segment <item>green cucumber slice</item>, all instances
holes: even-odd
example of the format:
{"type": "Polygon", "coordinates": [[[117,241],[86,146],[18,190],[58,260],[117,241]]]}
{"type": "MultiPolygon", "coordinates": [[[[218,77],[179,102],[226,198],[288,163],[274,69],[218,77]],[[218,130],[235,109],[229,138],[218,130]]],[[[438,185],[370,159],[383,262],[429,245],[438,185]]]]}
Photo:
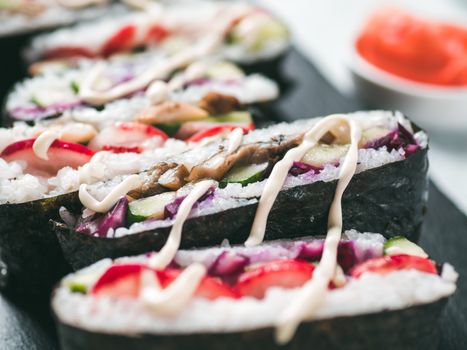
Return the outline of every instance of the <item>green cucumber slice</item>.
{"type": "Polygon", "coordinates": [[[248,36],[240,30],[241,23],[232,30],[227,37],[226,42],[231,45],[244,45],[253,51],[258,51],[262,49],[266,42],[270,40],[287,40],[289,33],[285,25],[276,19],[270,18],[263,18],[260,23],[256,27],[253,33],[248,33],[248,36]],[[249,39],[253,35],[253,40],[249,39]]]}
{"type": "Polygon", "coordinates": [[[219,185],[221,188],[225,187],[229,183],[239,183],[243,186],[251,183],[256,182],[262,179],[265,172],[268,167],[267,161],[266,163],[235,167],[229,171],[225,177],[221,181],[219,185]]]}
{"type": "Polygon", "coordinates": [[[267,18],[269,19],[265,20],[260,28],[257,38],[254,44],[251,48],[254,50],[259,50],[263,47],[264,43],[270,40],[277,39],[282,39],[286,40],[289,34],[287,28],[280,22],[271,18],[267,18]]]}
{"type": "Polygon", "coordinates": [[[217,116],[208,117],[204,119],[202,119],[203,122],[224,123],[250,123],[253,121],[252,117],[250,113],[246,111],[236,111],[217,116]]]}
{"type": "Polygon", "coordinates": [[[40,90],[35,92],[31,97],[31,102],[41,107],[46,107],[58,103],[70,100],[71,98],[75,98],[74,94],[70,90],[66,89],[60,90],[57,88],[45,90],[40,90]]]}
{"type": "Polygon", "coordinates": [[[210,66],[206,72],[207,77],[214,79],[231,79],[240,78],[244,77],[244,73],[240,68],[233,64],[228,62],[222,61],[224,62],[219,62],[214,64],[210,66]]]}
{"type": "Polygon", "coordinates": [[[70,86],[71,90],[76,94],[78,94],[80,90],[80,88],[79,84],[75,81],[71,81],[70,86]]]}
{"type": "Polygon", "coordinates": [[[43,105],[39,99],[36,96],[32,96],[31,98],[31,102],[37,106],[42,107],[43,107],[43,105]]]}
{"type": "Polygon", "coordinates": [[[339,160],[340,158],[344,157],[348,150],[349,145],[345,145],[333,144],[329,145],[325,144],[318,144],[307,152],[302,159],[302,161],[308,164],[319,167],[325,164],[332,163],[339,160]]]}
{"type": "Polygon", "coordinates": [[[133,201],[129,203],[128,218],[128,222],[136,222],[143,221],[149,218],[160,219],[164,218],[164,210],[166,205],[174,200],[176,196],[176,192],[168,192],[164,193],[141,199],[133,201]]]}
{"type": "Polygon", "coordinates": [[[398,236],[391,238],[385,242],[384,247],[384,255],[393,255],[404,254],[426,258],[429,256],[421,247],[414,243],[410,241],[406,238],[401,236],[398,236]]]}
{"type": "Polygon", "coordinates": [[[168,136],[173,137],[181,127],[181,123],[167,123],[165,124],[159,124],[153,125],[156,127],[166,133],[168,136]]]}
{"type": "Polygon", "coordinates": [[[66,286],[70,289],[71,292],[80,293],[86,294],[91,287],[99,278],[101,274],[101,271],[92,271],[94,272],[84,273],[72,276],[66,278],[64,282],[66,286]]]}
{"type": "Polygon", "coordinates": [[[86,294],[87,292],[87,287],[85,284],[79,283],[71,283],[67,286],[69,286],[71,292],[76,293],[86,294]]]}

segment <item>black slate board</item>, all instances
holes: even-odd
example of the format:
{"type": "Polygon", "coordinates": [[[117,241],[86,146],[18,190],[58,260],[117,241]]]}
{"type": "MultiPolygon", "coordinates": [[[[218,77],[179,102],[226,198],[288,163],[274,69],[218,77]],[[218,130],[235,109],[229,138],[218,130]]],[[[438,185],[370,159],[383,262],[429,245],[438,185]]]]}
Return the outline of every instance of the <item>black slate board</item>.
{"type": "MultiPolygon", "coordinates": [[[[467,283],[463,277],[467,277],[467,259],[464,255],[467,251],[467,217],[456,208],[435,186],[431,183],[427,217],[422,234],[421,245],[438,261],[450,261],[461,275],[458,292],[450,301],[441,322],[442,332],[440,350],[450,350],[467,348],[467,283]]],[[[354,111],[363,108],[358,102],[345,98],[326,82],[315,68],[302,56],[293,50],[282,62],[282,76],[280,82],[284,94],[281,100],[269,106],[266,117],[273,120],[293,120],[299,118],[333,113],[354,111]]],[[[0,349],[8,350],[12,349],[43,350],[58,348],[51,317],[48,308],[48,301],[31,300],[27,301],[0,295],[0,349]]],[[[396,333],[388,336],[397,336],[396,333]]]]}

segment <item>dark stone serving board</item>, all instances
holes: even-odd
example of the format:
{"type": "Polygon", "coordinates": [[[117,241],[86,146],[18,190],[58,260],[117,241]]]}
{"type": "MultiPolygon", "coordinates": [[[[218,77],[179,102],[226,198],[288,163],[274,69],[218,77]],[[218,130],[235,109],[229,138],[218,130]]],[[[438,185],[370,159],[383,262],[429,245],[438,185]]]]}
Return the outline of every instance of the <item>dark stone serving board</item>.
{"type": "MultiPolygon", "coordinates": [[[[456,208],[447,197],[431,183],[427,216],[422,235],[421,244],[433,258],[440,262],[449,261],[455,266],[461,277],[459,281],[457,294],[450,300],[441,322],[442,335],[440,349],[445,350],[463,349],[467,347],[467,283],[465,279],[467,275],[467,217],[456,208]]],[[[265,117],[271,120],[292,120],[305,117],[341,112],[348,112],[364,108],[357,102],[345,98],[326,82],[313,65],[297,52],[293,50],[282,61],[280,84],[284,94],[280,100],[267,108],[265,117]]],[[[48,301],[30,300],[19,300],[14,297],[0,296],[0,349],[5,350],[15,349],[42,350],[58,348],[52,320],[48,307],[48,301]]],[[[398,334],[387,334],[392,338],[398,334]]]]}

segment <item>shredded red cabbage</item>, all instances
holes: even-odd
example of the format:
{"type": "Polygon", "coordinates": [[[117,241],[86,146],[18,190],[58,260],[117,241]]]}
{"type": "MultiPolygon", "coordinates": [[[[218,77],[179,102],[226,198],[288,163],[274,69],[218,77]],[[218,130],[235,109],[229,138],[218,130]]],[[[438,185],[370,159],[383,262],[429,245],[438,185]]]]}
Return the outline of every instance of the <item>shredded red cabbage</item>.
{"type": "Polygon", "coordinates": [[[115,229],[119,227],[123,227],[126,225],[126,221],[128,206],[128,201],[126,196],[122,196],[110,211],[103,215],[101,214],[96,214],[90,217],[84,219],[79,222],[75,230],[80,233],[82,233],[94,236],[105,237],[111,228],[115,229]]]}
{"type": "Polygon", "coordinates": [[[250,263],[250,259],[247,257],[241,254],[226,250],[221,253],[212,263],[208,268],[208,273],[213,276],[225,277],[228,276],[233,276],[240,273],[244,271],[245,267],[250,263]]]}
{"type": "Polygon", "coordinates": [[[74,107],[82,106],[82,102],[78,100],[75,101],[65,102],[54,104],[44,107],[39,106],[29,107],[18,107],[13,109],[8,112],[14,119],[28,121],[36,120],[54,116],[74,107]]]}
{"type": "Polygon", "coordinates": [[[396,150],[401,148],[405,150],[406,156],[414,153],[420,148],[413,135],[410,131],[409,131],[402,125],[398,122],[398,127],[386,135],[378,139],[369,142],[363,147],[366,148],[378,149],[385,146],[388,151],[396,150]]]}
{"type": "Polygon", "coordinates": [[[289,171],[289,175],[296,176],[307,173],[312,172],[312,174],[319,174],[323,168],[324,167],[318,167],[302,162],[294,162],[292,166],[289,171]]]}
{"type": "MultiPolygon", "coordinates": [[[[175,198],[175,200],[165,206],[164,211],[164,219],[171,218],[175,217],[181,204],[186,197],[187,196],[183,196],[175,198]]],[[[213,198],[215,189],[214,188],[210,188],[203,196],[198,199],[198,201],[194,204],[193,208],[195,208],[201,203],[207,200],[211,200],[213,198]]]]}
{"type": "MultiPolygon", "coordinates": [[[[355,245],[353,241],[341,240],[339,243],[337,260],[342,269],[346,272],[358,262],[355,245]]],[[[322,255],[324,245],[324,241],[321,240],[308,243],[303,243],[297,257],[296,258],[314,262],[320,260],[322,255]]]]}

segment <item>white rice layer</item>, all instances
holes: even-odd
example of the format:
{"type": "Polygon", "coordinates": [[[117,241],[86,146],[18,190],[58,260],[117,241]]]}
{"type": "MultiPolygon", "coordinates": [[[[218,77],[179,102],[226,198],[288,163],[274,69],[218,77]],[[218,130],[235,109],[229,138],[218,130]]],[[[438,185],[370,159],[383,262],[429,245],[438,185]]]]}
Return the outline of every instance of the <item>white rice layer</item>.
{"type": "MultiPolygon", "coordinates": [[[[48,179],[23,173],[25,166],[21,161],[15,161],[9,163],[0,158],[0,204],[9,203],[18,203],[50,197],[78,190],[80,184],[85,183],[89,184],[110,179],[121,181],[121,176],[140,172],[148,169],[154,164],[165,160],[187,149],[187,143],[170,138],[163,147],[139,154],[131,153],[122,153],[118,154],[104,151],[96,153],[88,163],[77,169],[69,167],[62,168],[55,176],[48,179]]],[[[115,182],[109,181],[108,186],[116,186],[115,182]]]]}
{"type": "MultiPolygon", "coordinates": [[[[106,297],[96,297],[70,292],[68,287],[61,286],[56,292],[52,301],[53,310],[62,322],[92,331],[108,333],[138,334],[142,333],[161,334],[218,333],[244,331],[274,326],[279,320],[284,310],[294,302],[302,291],[300,288],[292,289],[270,288],[263,300],[247,297],[236,300],[221,298],[213,301],[197,298],[193,299],[181,314],[168,318],[157,314],[138,300],[120,299],[116,300],[106,297]]],[[[329,291],[322,304],[309,320],[327,319],[340,316],[351,316],[393,310],[399,310],[413,306],[431,303],[453,294],[456,289],[457,274],[449,264],[444,264],[441,276],[425,273],[415,270],[402,270],[383,275],[368,273],[363,275],[358,279],[352,279],[343,287],[329,291]]],[[[88,273],[93,270],[101,271],[111,264],[109,259],[100,262],[83,271],[88,273]]]]}

